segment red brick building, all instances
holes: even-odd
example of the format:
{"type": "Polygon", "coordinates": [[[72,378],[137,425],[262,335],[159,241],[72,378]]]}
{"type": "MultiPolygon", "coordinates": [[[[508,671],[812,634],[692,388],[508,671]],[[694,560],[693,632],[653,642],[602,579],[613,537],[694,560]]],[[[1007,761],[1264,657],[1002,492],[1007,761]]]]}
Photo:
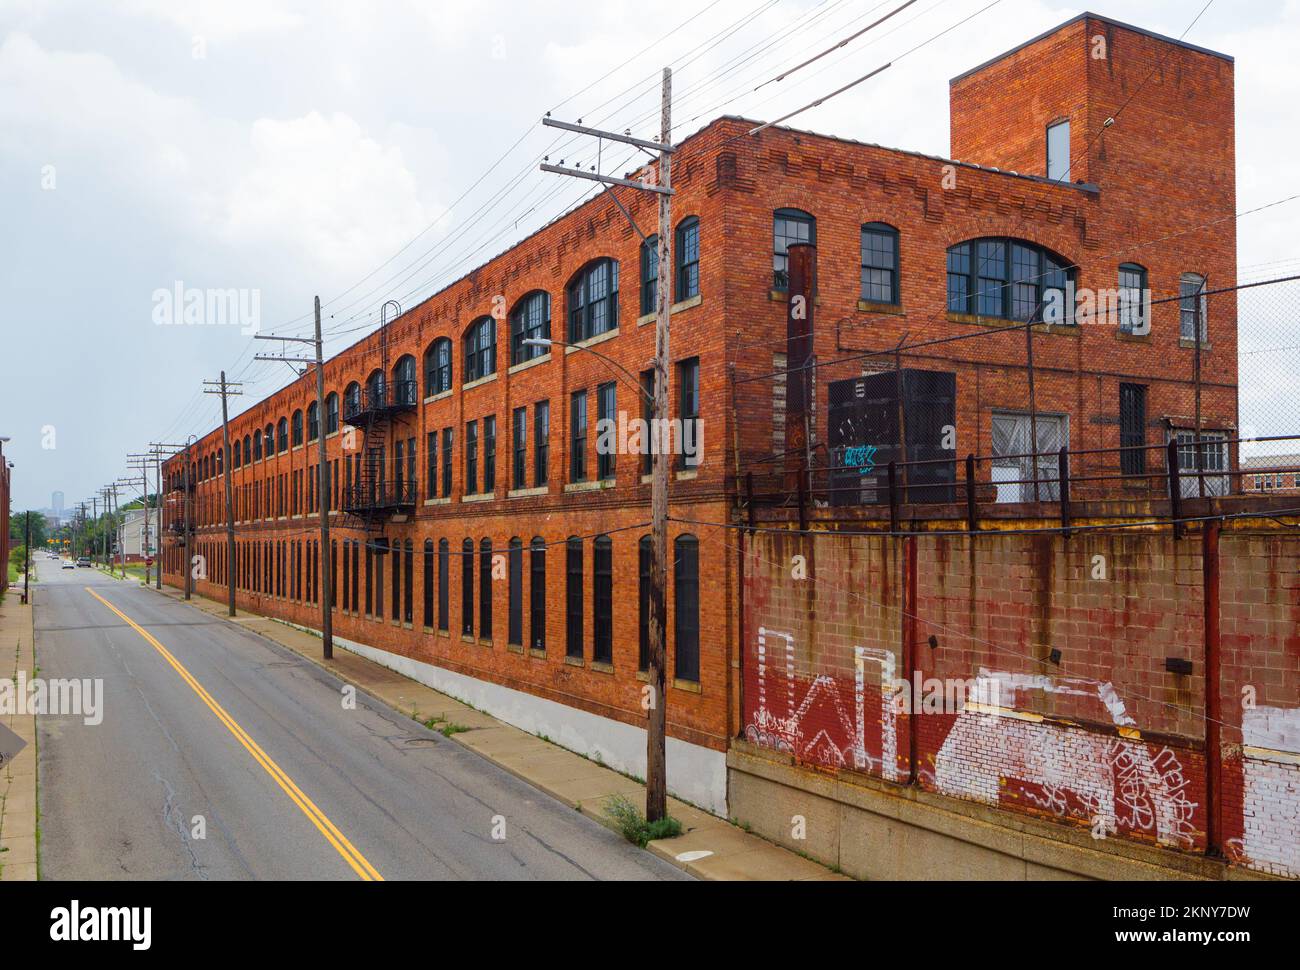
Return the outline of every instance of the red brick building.
{"type": "MultiPolygon", "coordinates": [[[[670,415],[701,429],[698,463],[677,462],[671,484],[668,723],[670,788],[719,812],[726,809],[725,749],[741,724],[737,685],[741,557],[729,531],[745,472],[771,469],[784,450],[788,245],[815,243],[813,434],[820,466],[833,476],[847,448],[877,443],[886,454],[1008,456],[982,465],[981,479],[1010,502],[1028,424],[1025,321],[1034,320],[1034,412],[1041,450],[1157,446],[1190,426],[1196,321],[1202,321],[1203,426],[1233,439],[1237,412],[1235,310],[1197,311],[1196,288],[1236,282],[1232,59],[1087,14],[951,82],[952,160],[832,137],[720,118],[682,142],[674,161],[674,262],[670,415]],[[883,392],[897,406],[896,370],[905,371],[901,426],[851,401],[883,392]],[[1115,312],[1094,314],[1087,303],[1052,317],[1052,300],[1079,292],[1117,295],[1115,312]],[[845,415],[862,416],[880,437],[869,439],[845,415]],[[906,357],[882,356],[907,338],[906,357]]],[[[241,606],[311,626],[319,619],[319,568],[333,570],[336,635],[368,654],[517,723],[632,772],[644,772],[641,653],[650,490],[641,454],[598,454],[597,420],[643,414],[641,392],[619,368],[642,376],[653,357],[653,311],[640,239],[604,194],[576,208],[325,363],[326,414],[316,415],[314,375],[305,376],[231,420],[237,561],[226,562],[220,428],[191,448],[193,551],[204,556],[197,591],[217,596],[233,567],[241,606]],[[335,550],[317,548],[316,434],[326,435],[335,550]],[[551,337],[570,346],[529,347],[523,337],[551,337]]],[[[183,458],[166,464],[164,575],[178,585],[183,561],[183,458]]],[[[1140,495],[1162,459],[1155,449],[1122,468],[1140,495]]],[[[620,192],[640,227],[654,226],[654,200],[620,192]]]]}

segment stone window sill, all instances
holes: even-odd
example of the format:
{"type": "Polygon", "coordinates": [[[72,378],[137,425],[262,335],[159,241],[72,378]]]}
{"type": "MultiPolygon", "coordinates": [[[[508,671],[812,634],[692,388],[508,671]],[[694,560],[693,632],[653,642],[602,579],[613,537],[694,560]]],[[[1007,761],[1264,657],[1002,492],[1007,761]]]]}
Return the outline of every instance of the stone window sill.
{"type": "Polygon", "coordinates": [[[606,332],[566,346],[565,351],[566,355],[578,352],[584,349],[616,338],[619,334],[619,328],[615,328],[606,332]]]}
{"type": "Polygon", "coordinates": [[[551,359],[551,352],[542,355],[509,367],[508,374],[513,375],[539,365],[549,362],[551,359]]]}
{"type": "Polygon", "coordinates": [[[671,685],[675,689],[697,694],[702,694],[702,690],[701,685],[697,682],[688,681],[674,678],[671,685]]]}
{"type": "Polygon", "coordinates": [[[901,305],[871,301],[859,299],[857,303],[857,307],[859,311],[878,314],[905,316],[906,314],[901,305]]]}
{"type": "Polygon", "coordinates": [[[428,396],[423,399],[423,404],[428,404],[449,398],[452,396],[452,390],[450,388],[441,392],[428,396]]]}
{"type": "Polygon", "coordinates": [[[584,667],[585,665],[583,658],[577,657],[566,656],[564,658],[564,663],[571,666],[584,667]]]}
{"type": "Polygon", "coordinates": [[[493,382],[497,379],[497,374],[494,372],[485,376],[469,382],[463,383],[461,387],[462,391],[466,391],[493,382]]]}

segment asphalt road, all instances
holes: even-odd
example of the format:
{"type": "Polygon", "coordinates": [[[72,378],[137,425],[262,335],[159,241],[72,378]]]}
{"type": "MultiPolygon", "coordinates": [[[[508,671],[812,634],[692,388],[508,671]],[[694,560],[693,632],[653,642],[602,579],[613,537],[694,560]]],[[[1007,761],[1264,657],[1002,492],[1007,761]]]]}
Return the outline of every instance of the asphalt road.
{"type": "Polygon", "coordinates": [[[109,880],[244,879],[687,879],[685,874],[461,746],[362,695],[346,711],[339,681],[309,662],[253,634],[137,585],[41,559],[36,600],[36,654],[41,678],[103,678],[102,723],[88,726],[80,716],[38,717],[41,878],[109,880]],[[134,628],[91,591],[141,628],[134,628]]]}

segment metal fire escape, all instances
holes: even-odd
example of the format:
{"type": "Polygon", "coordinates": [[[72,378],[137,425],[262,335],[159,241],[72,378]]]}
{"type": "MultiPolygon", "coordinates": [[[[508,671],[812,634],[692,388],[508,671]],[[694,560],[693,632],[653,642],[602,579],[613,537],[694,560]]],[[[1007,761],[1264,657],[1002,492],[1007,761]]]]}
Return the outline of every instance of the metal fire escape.
{"type": "Polygon", "coordinates": [[[391,299],[381,307],[380,367],[365,383],[358,402],[345,401],[344,422],[364,433],[364,451],[361,467],[350,483],[344,487],[341,504],[343,512],[361,522],[367,534],[382,531],[385,521],[395,514],[410,514],[416,505],[416,483],[397,476],[387,477],[385,438],[397,415],[414,411],[418,403],[418,380],[398,379],[390,372],[387,313],[392,306],[400,316],[401,306],[391,299]]]}

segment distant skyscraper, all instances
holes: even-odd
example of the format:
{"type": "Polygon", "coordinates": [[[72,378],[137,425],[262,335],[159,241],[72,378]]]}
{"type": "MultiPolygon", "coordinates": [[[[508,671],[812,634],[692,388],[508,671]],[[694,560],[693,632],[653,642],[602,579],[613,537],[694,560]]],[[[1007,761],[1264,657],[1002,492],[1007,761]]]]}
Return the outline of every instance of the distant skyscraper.
{"type": "Polygon", "coordinates": [[[64,508],[65,497],[63,492],[59,491],[55,491],[52,495],[52,508],[56,516],[61,519],[64,508]]]}

